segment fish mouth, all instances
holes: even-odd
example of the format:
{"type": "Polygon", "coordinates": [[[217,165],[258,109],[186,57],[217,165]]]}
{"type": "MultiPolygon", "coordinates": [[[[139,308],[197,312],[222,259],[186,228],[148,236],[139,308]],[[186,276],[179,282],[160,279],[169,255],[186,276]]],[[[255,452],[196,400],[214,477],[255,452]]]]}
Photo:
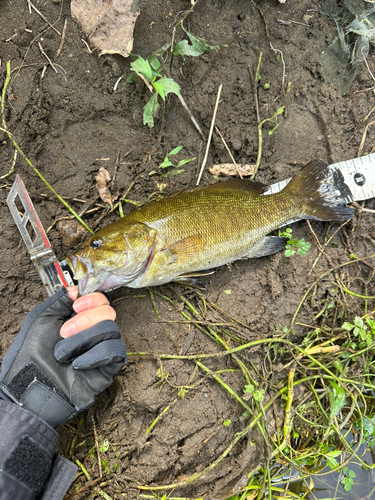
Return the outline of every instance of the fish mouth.
{"type": "Polygon", "coordinates": [[[102,268],[97,269],[88,261],[77,255],[69,255],[65,259],[74,274],[73,278],[78,281],[79,295],[86,295],[98,291],[103,292],[110,291],[130,283],[146,271],[153,259],[155,251],[154,244],[150,250],[149,256],[144,262],[138,263],[131,269],[126,269],[128,263],[129,257],[127,257],[125,265],[121,268],[107,270],[102,268]]]}
{"type": "Polygon", "coordinates": [[[79,295],[85,295],[94,292],[103,285],[103,283],[107,280],[110,273],[105,271],[100,273],[101,274],[96,275],[93,266],[87,261],[76,255],[69,255],[65,259],[74,274],[73,277],[74,280],[78,281],[79,295]]]}

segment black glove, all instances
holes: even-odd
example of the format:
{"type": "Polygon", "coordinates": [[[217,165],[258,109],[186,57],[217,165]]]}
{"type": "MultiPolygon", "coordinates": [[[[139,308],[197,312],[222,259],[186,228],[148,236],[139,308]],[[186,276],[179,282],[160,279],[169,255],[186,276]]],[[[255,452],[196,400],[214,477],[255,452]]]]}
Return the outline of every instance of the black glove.
{"type": "Polygon", "coordinates": [[[96,396],[111,384],[114,376],[126,363],[126,350],[117,324],[113,321],[107,320],[65,339],[61,340],[60,329],[64,322],[73,315],[73,302],[68,295],[66,289],[63,289],[35,308],[27,315],[20,331],[3,360],[0,376],[0,398],[14,402],[43,419],[55,429],[77,413],[91,406],[96,396]]]}

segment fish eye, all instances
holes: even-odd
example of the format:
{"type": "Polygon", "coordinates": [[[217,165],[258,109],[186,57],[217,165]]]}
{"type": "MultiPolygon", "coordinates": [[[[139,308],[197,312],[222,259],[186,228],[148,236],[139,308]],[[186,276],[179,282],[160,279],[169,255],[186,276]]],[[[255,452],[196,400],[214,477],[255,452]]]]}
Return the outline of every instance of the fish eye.
{"type": "Polygon", "coordinates": [[[97,239],[93,240],[90,244],[90,245],[93,249],[97,249],[101,247],[103,243],[104,242],[100,239],[97,239]]]}

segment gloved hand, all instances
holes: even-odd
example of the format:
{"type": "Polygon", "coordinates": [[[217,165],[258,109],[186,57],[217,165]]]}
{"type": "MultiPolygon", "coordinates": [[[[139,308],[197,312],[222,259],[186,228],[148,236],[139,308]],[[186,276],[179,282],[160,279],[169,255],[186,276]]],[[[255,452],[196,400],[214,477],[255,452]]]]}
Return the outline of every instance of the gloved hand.
{"type": "MultiPolygon", "coordinates": [[[[0,398],[11,401],[45,420],[49,425],[56,428],[77,413],[91,406],[96,396],[111,384],[114,376],[126,363],[126,350],[117,324],[110,319],[95,324],[95,310],[91,322],[93,326],[73,335],[74,331],[70,327],[75,324],[75,329],[80,331],[80,323],[90,321],[89,312],[81,313],[63,325],[74,314],[73,303],[66,289],[62,289],[30,312],[26,317],[20,331],[3,360],[0,376],[0,398]],[[62,335],[68,338],[62,339],[60,329],[62,335]]],[[[80,309],[84,309],[83,301],[80,309]]],[[[78,300],[84,301],[87,297],[78,300]]]]}

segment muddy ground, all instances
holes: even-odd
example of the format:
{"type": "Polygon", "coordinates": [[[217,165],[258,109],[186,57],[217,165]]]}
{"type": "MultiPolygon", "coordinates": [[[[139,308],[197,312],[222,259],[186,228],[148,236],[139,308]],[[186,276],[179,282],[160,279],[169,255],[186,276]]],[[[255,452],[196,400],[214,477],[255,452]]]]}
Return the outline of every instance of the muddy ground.
{"type": "MultiPolygon", "coordinates": [[[[194,318],[184,299],[202,312],[205,300],[209,306],[205,315],[201,312],[202,328],[211,321],[231,348],[242,342],[279,335],[282,327],[288,325],[308,285],[332,266],[348,261],[351,253],[361,257],[374,253],[375,231],[371,216],[365,213],[337,232],[327,249],[329,261],[323,256],[312,270],[318,251],[313,233],[304,221],[293,224],[293,235],[313,243],[307,255],[288,258],[281,254],[222,267],[202,280],[208,289],[202,293],[175,285],[153,289],[154,305],[148,290],[121,289],[112,293],[124,340],[130,353],[150,353],[146,356],[130,356],[128,366],[83,419],[77,418],[61,430],[61,454],[84,463],[91,477],[89,482],[81,473],[69,493],[79,499],[96,497],[98,485],[112,498],[137,497],[136,485],[154,486],[178,483],[172,495],[185,497],[226,498],[247,484],[247,475],[265,461],[266,446],[256,425],[216,466],[212,466],[249,422],[242,407],[218,382],[189,360],[160,360],[155,354],[217,352],[221,349],[205,330],[189,324],[180,311],[194,318]],[[101,452],[103,480],[86,485],[99,477],[93,429],[94,419],[101,452]],[[187,480],[206,468],[210,469],[193,482],[187,480]],[[233,322],[227,314],[244,324],[233,322]],[[153,428],[149,426],[161,415],[153,428]]],[[[202,140],[175,96],[167,99],[152,130],[142,124],[142,111],[150,93],[142,81],[126,84],[131,60],[87,51],[80,28],[70,16],[70,2],[33,1],[60,33],[67,18],[66,38],[60,56],[56,57],[61,38],[34,11],[30,14],[25,0],[3,0],[0,4],[0,85],[4,82],[6,61],[11,59],[13,74],[6,104],[7,124],[27,156],[61,195],[99,204],[94,177],[102,165],[112,174],[117,169],[113,192],[123,194],[132,185],[126,199],[141,203],[194,185],[203,155],[202,140]],[[167,153],[181,144],[197,159],[185,166],[185,172],[165,178],[148,174],[157,168],[167,153]],[[48,66],[41,79],[46,60],[39,49],[39,41],[59,72],[48,66]],[[124,75],[115,92],[112,87],[124,75]]],[[[349,94],[342,96],[333,83],[325,81],[319,56],[336,35],[335,23],[320,14],[317,0],[290,1],[282,5],[276,0],[200,0],[185,22],[192,33],[221,48],[198,58],[174,58],[170,70],[191,110],[207,136],[219,83],[224,84],[216,122],[238,163],[255,164],[258,148],[255,106],[248,64],[254,73],[260,51],[263,55],[260,71],[259,100],[261,119],[271,116],[284,103],[285,110],[275,134],[263,133],[263,158],[256,180],[272,183],[289,177],[316,156],[332,163],[356,157],[364,128],[364,119],[374,106],[373,80],[364,65],[349,94]],[[285,95],[282,90],[283,64],[270,47],[281,50],[285,64],[285,95]],[[277,20],[295,21],[286,26],[277,20]]],[[[0,272],[0,359],[5,355],[27,312],[45,298],[43,289],[4,201],[14,177],[13,173],[0,188],[1,249],[0,272]]],[[[171,41],[174,23],[191,4],[189,0],[143,0],[135,28],[133,53],[146,57],[171,41]]],[[[68,213],[19,156],[14,169],[22,176],[45,228],[68,213]]],[[[265,389],[270,380],[280,383],[285,375],[274,351],[279,373],[271,376],[267,370],[267,346],[248,349],[241,357],[251,368],[252,375],[265,389]]],[[[221,371],[221,379],[241,396],[246,383],[233,358],[204,360],[210,371],[221,371]]],[[[333,275],[317,288],[315,298],[303,305],[298,320],[308,325],[320,310],[333,280],[333,275]]],[[[363,293],[365,284],[372,289],[373,260],[357,265],[351,276],[353,289],[363,293]]],[[[206,167],[231,161],[219,137],[214,134],[206,167]]],[[[11,142],[0,131],[0,175],[7,174],[14,154],[11,142]]],[[[337,224],[315,222],[310,225],[321,243],[338,228],[337,224]]],[[[69,251],[55,225],[48,234],[59,259],[69,251]]],[[[270,432],[279,425],[282,414],[266,413],[270,432]]],[[[93,226],[106,211],[102,208],[84,219],[93,226]]],[[[371,127],[362,152],[372,152],[373,139],[371,127]]],[[[118,211],[101,218],[100,228],[119,217],[118,211]]],[[[361,314],[361,301],[351,301],[352,313],[361,314]]],[[[375,74],[372,47],[367,62],[375,74]]],[[[348,283],[349,271],[344,269],[339,276],[348,283]]],[[[69,200],[78,212],[85,204],[69,200]]],[[[215,180],[205,169],[204,183],[215,180]]],[[[296,326],[296,335],[303,335],[306,327],[296,326]]],[[[184,38],[179,27],[175,39],[184,38]]],[[[124,212],[135,208],[126,202],[124,212]]],[[[375,209],[374,200],[365,205],[375,209]]]]}

